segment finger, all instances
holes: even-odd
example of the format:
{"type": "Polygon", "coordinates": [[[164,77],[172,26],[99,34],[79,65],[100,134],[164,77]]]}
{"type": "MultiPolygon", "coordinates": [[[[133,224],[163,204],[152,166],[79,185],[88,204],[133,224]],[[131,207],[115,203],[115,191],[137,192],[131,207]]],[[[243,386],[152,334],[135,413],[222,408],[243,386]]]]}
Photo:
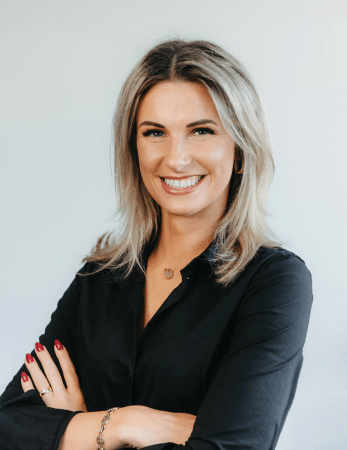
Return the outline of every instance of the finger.
{"type": "Polygon", "coordinates": [[[66,348],[61,344],[59,340],[55,341],[54,349],[62,369],[67,387],[67,390],[71,392],[76,390],[81,388],[80,387],[77,375],[74,364],[72,362],[68,352],[66,348]]]}
{"type": "Polygon", "coordinates": [[[35,347],[36,354],[40,361],[44,370],[46,376],[54,392],[62,392],[65,388],[63,381],[58,369],[46,347],[39,342],[36,342],[35,347]]]}
{"type": "Polygon", "coordinates": [[[26,392],[31,389],[35,390],[34,386],[30,378],[27,373],[23,371],[21,374],[21,385],[23,389],[24,392],[26,392]]]}
{"type": "MultiPolygon", "coordinates": [[[[30,374],[31,378],[37,389],[40,394],[42,390],[46,388],[51,387],[47,379],[43,373],[42,372],[37,362],[33,356],[31,354],[27,353],[25,363],[26,367],[30,374]]],[[[53,395],[52,393],[48,393],[47,395],[53,395]]]]}

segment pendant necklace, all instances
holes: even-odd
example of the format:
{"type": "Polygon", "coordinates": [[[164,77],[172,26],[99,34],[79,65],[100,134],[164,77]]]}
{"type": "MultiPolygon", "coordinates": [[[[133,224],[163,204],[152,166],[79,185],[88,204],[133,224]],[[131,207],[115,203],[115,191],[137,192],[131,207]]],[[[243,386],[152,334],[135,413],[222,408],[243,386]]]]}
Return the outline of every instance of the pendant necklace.
{"type": "Polygon", "coordinates": [[[172,278],[174,274],[172,270],[167,268],[165,269],[164,270],[164,274],[166,278],[166,279],[170,279],[172,278]]]}

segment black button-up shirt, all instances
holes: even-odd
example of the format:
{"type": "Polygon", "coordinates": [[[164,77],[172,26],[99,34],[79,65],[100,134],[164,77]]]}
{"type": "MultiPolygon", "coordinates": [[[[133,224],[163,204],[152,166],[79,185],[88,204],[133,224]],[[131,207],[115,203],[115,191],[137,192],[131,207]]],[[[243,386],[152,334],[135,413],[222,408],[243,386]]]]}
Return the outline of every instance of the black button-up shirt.
{"type": "MultiPolygon", "coordinates": [[[[151,319],[139,338],[137,332],[144,305],[144,275],[135,268],[126,280],[120,280],[120,271],[105,270],[97,274],[84,277],[77,275],[61,299],[39,341],[47,347],[62,376],[62,372],[53,348],[55,339],[59,339],[67,349],[75,366],[88,411],[105,410],[114,406],[143,405],[160,410],[189,413],[197,416],[192,433],[184,446],[169,442],[147,447],[153,450],[216,450],[274,450],[294,397],[303,361],[303,350],[313,301],[311,275],[304,262],[295,254],[282,248],[272,249],[262,247],[233,284],[228,288],[217,287],[212,270],[213,242],[181,271],[182,282],[174,289],[151,319]]],[[[77,412],[47,407],[36,390],[22,391],[20,380],[21,372],[26,370],[24,363],[0,397],[0,450],[56,450],[69,421],[77,412]]],[[[143,253],[146,265],[152,247],[148,244],[143,253]]],[[[87,262],[80,273],[91,272],[95,267],[87,262]]]]}

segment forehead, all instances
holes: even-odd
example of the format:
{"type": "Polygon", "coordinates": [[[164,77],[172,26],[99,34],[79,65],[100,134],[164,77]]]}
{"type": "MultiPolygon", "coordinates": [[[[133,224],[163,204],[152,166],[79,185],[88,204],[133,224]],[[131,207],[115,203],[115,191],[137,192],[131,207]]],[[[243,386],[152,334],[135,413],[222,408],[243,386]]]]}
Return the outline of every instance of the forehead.
{"type": "Polygon", "coordinates": [[[213,101],[206,88],[201,84],[197,82],[188,82],[178,81],[180,82],[165,81],[154,85],[145,95],[141,100],[137,113],[138,119],[143,119],[154,120],[158,116],[169,119],[173,117],[187,117],[191,118],[192,115],[198,115],[197,119],[208,118],[204,116],[208,114],[209,118],[218,118],[218,114],[213,101]],[[200,117],[203,113],[204,117],[200,117]]]}

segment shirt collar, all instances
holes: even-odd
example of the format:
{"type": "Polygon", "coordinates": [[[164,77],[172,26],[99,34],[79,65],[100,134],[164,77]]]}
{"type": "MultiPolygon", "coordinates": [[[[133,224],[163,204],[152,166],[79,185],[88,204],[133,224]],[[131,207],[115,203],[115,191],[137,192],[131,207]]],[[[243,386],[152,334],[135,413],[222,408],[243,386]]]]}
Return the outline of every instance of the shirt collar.
{"type": "MultiPolygon", "coordinates": [[[[214,258],[215,253],[218,247],[214,239],[205,250],[191,261],[184,268],[180,270],[181,274],[182,275],[194,274],[197,270],[201,271],[202,267],[208,268],[212,271],[214,267],[215,263],[214,258]]],[[[144,276],[137,265],[132,271],[127,278],[122,278],[122,273],[124,277],[125,271],[121,270],[117,270],[115,276],[116,276],[116,280],[123,290],[129,283],[130,283],[144,276]]],[[[141,258],[144,265],[146,268],[150,254],[154,248],[154,244],[150,242],[146,243],[142,252],[141,258]]]]}

